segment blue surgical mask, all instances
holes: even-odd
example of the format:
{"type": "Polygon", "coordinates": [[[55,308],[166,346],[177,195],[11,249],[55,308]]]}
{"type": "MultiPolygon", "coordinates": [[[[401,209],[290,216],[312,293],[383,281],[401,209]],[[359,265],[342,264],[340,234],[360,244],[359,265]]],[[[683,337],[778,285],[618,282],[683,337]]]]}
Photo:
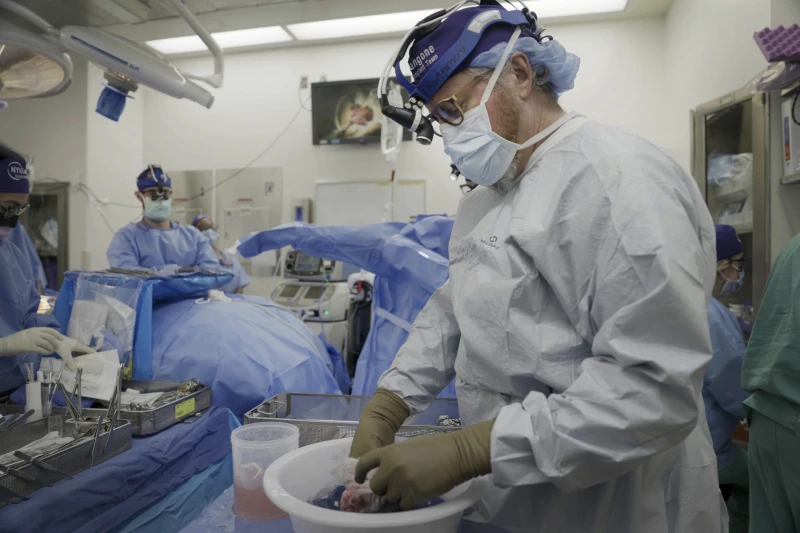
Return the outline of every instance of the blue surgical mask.
{"type": "Polygon", "coordinates": [[[171,215],[171,199],[159,200],[155,201],[146,197],[144,199],[144,216],[152,221],[159,222],[170,219],[171,215]]]}
{"type": "Polygon", "coordinates": [[[728,295],[740,290],[743,285],[744,275],[744,271],[739,269],[738,274],[738,279],[734,280],[730,280],[724,277],[725,283],[722,288],[720,294],[723,295],[728,295]]]}
{"type": "Polygon", "coordinates": [[[498,182],[509,169],[517,152],[536,144],[550,135],[577,114],[571,113],[565,115],[545,129],[521,144],[507,140],[493,131],[486,103],[490,96],[505,63],[520,33],[519,27],[509,40],[504,53],[485,90],[479,105],[465,113],[461,124],[456,127],[442,122],[441,129],[445,152],[464,177],[481,185],[488,186],[498,182]]]}
{"type": "Polygon", "coordinates": [[[219,239],[219,234],[214,229],[210,228],[202,232],[207,238],[212,245],[219,239]]]}

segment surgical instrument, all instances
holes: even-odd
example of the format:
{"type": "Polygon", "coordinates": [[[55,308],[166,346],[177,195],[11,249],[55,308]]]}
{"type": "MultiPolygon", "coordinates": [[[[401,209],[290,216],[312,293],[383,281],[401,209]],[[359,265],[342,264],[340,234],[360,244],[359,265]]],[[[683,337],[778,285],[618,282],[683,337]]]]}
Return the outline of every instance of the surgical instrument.
{"type": "Polygon", "coordinates": [[[13,452],[14,456],[35,466],[46,471],[57,473],[68,479],[72,479],[72,477],[56,467],[41,460],[26,454],[18,450],[13,452]]]}
{"type": "Polygon", "coordinates": [[[46,486],[53,486],[26,473],[16,469],[0,464],[0,473],[4,473],[23,480],[29,482],[39,484],[46,486]]]}
{"type": "Polygon", "coordinates": [[[15,426],[22,422],[34,414],[35,410],[31,409],[26,412],[22,414],[17,417],[12,421],[0,429],[0,432],[4,432],[10,430],[15,426]]]}
{"type": "Polygon", "coordinates": [[[0,423],[0,431],[2,431],[8,426],[15,422],[15,421],[23,415],[20,414],[13,414],[6,416],[0,423]]]}
{"type": "MultiPolygon", "coordinates": [[[[100,433],[103,426],[104,416],[105,415],[101,414],[99,416],[93,444],[91,450],[91,456],[90,467],[93,467],[95,458],[95,454],[100,433]]],[[[110,439],[110,433],[109,436],[110,439]]]]}
{"type": "Polygon", "coordinates": [[[104,456],[109,443],[111,439],[113,430],[119,418],[121,407],[122,383],[122,376],[124,368],[124,364],[120,364],[117,373],[117,384],[115,394],[109,407],[115,406],[108,434],[101,456],[104,456]]]}
{"type": "Polygon", "coordinates": [[[84,419],[82,413],[82,383],[83,367],[83,363],[81,363],[76,370],[76,374],[74,388],[73,386],[72,396],[77,398],[76,411],[76,421],[83,421],[84,419]]]}

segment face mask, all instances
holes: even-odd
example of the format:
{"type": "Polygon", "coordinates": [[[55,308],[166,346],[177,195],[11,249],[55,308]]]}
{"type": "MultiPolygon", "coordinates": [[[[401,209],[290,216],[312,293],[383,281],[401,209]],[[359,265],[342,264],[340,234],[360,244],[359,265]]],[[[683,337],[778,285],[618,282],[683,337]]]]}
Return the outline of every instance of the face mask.
{"type": "Polygon", "coordinates": [[[2,226],[0,228],[0,241],[4,240],[10,235],[14,228],[10,227],[2,226]]]}
{"type": "Polygon", "coordinates": [[[219,235],[214,229],[210,228],[202,232],[207,238],[212,245],[219,239],[219,235]]]}
{"type": "Polygon", "coordinates": [[[740,270],[738,273],[738,279],[734,280],[730,280],[724,277],[725,283],[722,288],[720,294],[723,295],[728,295],[733,293],[739,290],[743,285],[744,275],[744,271],[740,270]]]}
{"type": "Polygon", "coordinates": [[[457,127],[442,122],[441,129],[445,152],[451,159],[453,163],[466,178],[481,185],[488,186],[498,182],[510,167],[517,152],[541,141],[550,135],[577,114],[573,112],[566,115],[522,144],[514,143],[493,132],[486,104],[521,30],[517,28],[506,46],[504,53],[485,90],[479,105],[465,113],[461,124],[457,127]]]}
{"type": "Polygon", "coordinates": [[[155,201],[149,198],[144,198],[144,216],[150,220],[158,222],[168,220],[171,215],[171,199],[161,200],[155,201]]]}

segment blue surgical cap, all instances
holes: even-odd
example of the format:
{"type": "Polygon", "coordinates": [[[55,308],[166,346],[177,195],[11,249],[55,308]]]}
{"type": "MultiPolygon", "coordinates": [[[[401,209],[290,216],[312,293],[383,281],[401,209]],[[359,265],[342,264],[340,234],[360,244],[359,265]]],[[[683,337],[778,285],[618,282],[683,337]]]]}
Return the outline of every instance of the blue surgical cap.
{"type": "Polygon", "coordinates": [[[744,247],[735,229],[729,225],[716,225],[716,236],[717,262],[728,259],[744,252],[744,247]]]}
{"type": "Polygon", "coordinates": [[[172,183],[170,178],[159,165],[150,165],[145,170],[141,172],[137,178],[137,187],[140,192],[150,188],[161,186],[171,188],[172,183]]]}
{"type": "MultiPolygon", "coordinates": [[[[553,84],[555,91],[559,95],[574,87],[574,81],[580,65],[580,58],[574,54],[568,53],[558,41],[551,40],[540,43],[531,37],[521,36],[515,43],[509,56],[513,53],[520,52],[525,54],[534,70],[543,64],[549,71],[549,81],[553,84]]],[[[495,45],[490,49],[475,57],[470,63],[470,67],[481,68],[497,68],[507,45],[507,41],[495,45]]]]}

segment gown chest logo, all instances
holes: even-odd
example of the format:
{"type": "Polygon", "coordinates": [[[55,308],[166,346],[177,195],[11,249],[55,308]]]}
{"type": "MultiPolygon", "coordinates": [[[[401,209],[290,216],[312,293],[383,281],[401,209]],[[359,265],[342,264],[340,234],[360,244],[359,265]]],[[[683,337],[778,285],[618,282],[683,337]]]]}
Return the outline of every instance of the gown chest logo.
{"type": "Polygon", "coordinates": [[[496,250],[500,250],[500,248],[496,243],[499,239],[495,236],[491,236],[488,240],[483,238],[480,239],[480,243],[496,250]]]}

